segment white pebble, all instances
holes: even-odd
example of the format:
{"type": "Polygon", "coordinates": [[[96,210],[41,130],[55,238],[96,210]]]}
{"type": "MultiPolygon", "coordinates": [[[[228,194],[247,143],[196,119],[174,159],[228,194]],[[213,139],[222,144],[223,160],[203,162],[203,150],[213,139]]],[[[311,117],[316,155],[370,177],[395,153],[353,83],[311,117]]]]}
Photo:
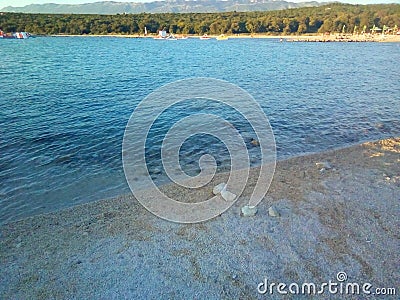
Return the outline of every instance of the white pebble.
{"type": "Polygon", "coordinates": [[[269,216],[273,217],[277,217],[281,216],[279,214],[273,206],[270,206],[268,210],[269,216]]]}
{"type": "Polygon", "coordinates": [[[332,167],[329,162],[325,161],[326,162],[317,162],[316,165],[318,168],[321,168],[321,170],[328,170],[332,168],[332,167]]]}
{"type": "Polygon", "coordinates": [[[221,191],[221,195],[225,201],[231,202],[232,201],[236,198],[236,194],[230,192],[226,190],[226,187],[221,191]]]}
{"type": "Polygon", "coordinates": [[[247,206],[247,205],[243,207],[242,206],[241,211],[244,217],[248,217],[253,216],[257,213],[257,207],[255,206],[247,206]]]}
{"type": "Polygon", "coordinates": [[[220,194],[222,191],[223,190],[225,189],[226,185],[225,183],[221,183],[217,185],[213,188],[213,194],[216,195],[220,194]]]}

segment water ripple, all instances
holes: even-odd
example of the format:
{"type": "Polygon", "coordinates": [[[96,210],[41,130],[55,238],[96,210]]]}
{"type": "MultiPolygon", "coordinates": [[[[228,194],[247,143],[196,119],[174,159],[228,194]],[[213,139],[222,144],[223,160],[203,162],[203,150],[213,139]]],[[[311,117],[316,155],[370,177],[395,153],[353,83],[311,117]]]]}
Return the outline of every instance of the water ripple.
{"type": "MultiPolygon", "coordinates": [[[[395,44],[369,43],[357,44],[325,43],[282,43],[272,40],[234,39],[221,44],[216,41],[202,42],[192,39],[175,43],[162,43],[147,39],[91,38],[35,38],[22,43],[1,42],[2,60],[8,63],[0,65],[2,84],[0,91],[0,224],[23,217],[129,192],[123,175],[121,159],[121,144],[125,126],[133,109],[148,94],[162,85],[182,78],[206,76],[227,80],[249,91],[258,101],[269,117],[277,142],[278,154],[280,158],[334,148],[400,134],[400,86],[398,82],[398,71],[393,66],[400,58],[395,44]]],[[[152,128],[146,151],[149,168],[156,180],[163,182],[163,170],[159,168],[160,150],[162,138],[173,122],[195,112],[216,112],[230,120],[246,139],[254,166],[259,160],[259,151],[249,143],[254,135],[246,122],[232,112],[206,101],[192,101],[165,112],[152,128]]],[[[209,152],[216,156],[220,171],[227,166],[226,149],[217,141],[205,135],[187,141],[182,147],[181,156],[187,172],[194,175],[198,170],[197,161],[200,155],[209,152]]]]}

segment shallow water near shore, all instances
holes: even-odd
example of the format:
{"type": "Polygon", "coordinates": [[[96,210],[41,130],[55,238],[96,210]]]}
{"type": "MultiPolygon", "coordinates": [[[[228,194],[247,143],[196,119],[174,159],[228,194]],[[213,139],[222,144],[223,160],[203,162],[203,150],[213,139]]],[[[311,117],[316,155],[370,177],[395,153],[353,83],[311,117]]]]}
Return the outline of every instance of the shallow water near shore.
{"type": "MultiPolygon", "coordinates": [[[[400,87],[395,63],[400,59],[400,45],[396,43],[325,44],[313,43],[281,43],[277,40],[243,39],[201,41],[197,39],[170,41],[158,41],[150,39],[90,38],[67,37],[63,38],[48,37],[20,41],[14,40],[1,41],[1,57],[5,63],[1,65],[0,114],[1,133],[0,144],[0,224],[16,220],[20,218],[129,192],[122,169],[121,146],[125,126],[133,110],[142,99],[162,85],[181,79],[192,77],[211,77],[229,81],[248,91],[263,108],[270,121],[277,142],[278,159],[341,147],[361,142],[400,135],[400,87]]],[[[231,121],[240,131],[248,145],[254,166],[259,162],[259,151],[249,143],[254,136],[247,123],[226,108],[198,102],[184,107],[174,107],[158,120],[150,133],[147,155],[149,167],[157,181],[162,182],[162,172],[159,168],[160,136],[179,118],[198,112],[216,112],[231,121]]],[[[224,147],[213,139],[189,140],[180,156],[189,173],[196,173],[198,157],[206,150],[215,156],[222,171],[229,162],[224,147]]]]}

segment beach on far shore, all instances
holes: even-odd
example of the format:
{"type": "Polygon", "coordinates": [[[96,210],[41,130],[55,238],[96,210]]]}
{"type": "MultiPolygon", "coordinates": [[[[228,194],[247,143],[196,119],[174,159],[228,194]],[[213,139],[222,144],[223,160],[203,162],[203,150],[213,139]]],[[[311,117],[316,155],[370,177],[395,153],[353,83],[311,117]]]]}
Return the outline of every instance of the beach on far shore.
{"type": "MultiPolygon", "coordinates": [[[[236,35],[224,34],[230,39],[252,38],[257,39],[281,39],[284,41],[290,41],[329,42],[344,42],[348,41],[355,42],[400,42],[400,35],[386,35],[378,34],[372,35],[368,34],[364,35],[338,34],[325,35],[319,34],[290,35],[276,35],[256,34],[252,35],[248,34],[234,34],[236,35]]],[[[153,38],[158,36],[154,34],[144,35],[140,35],[136,34],[132,35],[127,34],[127,35],[114,34],[102,35],[72,35],[59,34],[55,35],[49,35],[55,37],[109,37],[132,38],[153,38]]],[[[196,35],[189,35],[175,34],[179,38],[183,36],[190,38],[199,38],[202,36],[196,35]]],[[[212,39],[218,38],[218,35],[207,35],[212,39]]]]}
{"type": "MultiPolygon", "coordinates": [[[[279,293],[261,295],[258,290],[265,282],[290,284],[315,283],[318,287],[329,281],[346,283],[371,284],[370,293],[379,288],[395,288],[399,294],[400,269],[400,136],[384,140],[278,161],[272,183],[255,216],[242,217],[239,210],[249,198],[258,176],[259,168],[252,168],[246,188],[235,204],[219,217],[197,224],[177,224],[160,219],[149,212],[131,195],[93,202],[46,214],[36,216],[0,226],[0,293],[4,299],[133,299],[137,298],[160,299],[250,299],[263,298],[282,299],[279,293]]],[[[213,187],[227,179],[227,174],[222,173],[194,193],[171,184],[161,188],[173,198],[194,200],[198,197],[211,196],[213,187]]],[[[358,299],[373,296],[364,294],[350,295],[330,294],[326,288],[320,299],[358,299]]],[[[309,299],[310,295],[285,295],[294,299],[309,299]]],[[[386,295],[385,300],[397,297],[386,295]]]]}

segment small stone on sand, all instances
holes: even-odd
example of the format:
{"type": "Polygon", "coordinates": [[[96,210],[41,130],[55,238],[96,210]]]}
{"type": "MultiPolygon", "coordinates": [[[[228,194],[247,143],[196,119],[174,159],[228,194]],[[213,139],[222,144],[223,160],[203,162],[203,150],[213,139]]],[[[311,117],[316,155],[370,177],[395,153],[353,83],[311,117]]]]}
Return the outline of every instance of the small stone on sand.
{"type": "Polygon", "coordinates": [[[317,162],[316,165],[318,168],[321,168],[321,171],[326,170],[328,170],[332,168],[333,167],[329,164],[330,163],[326,161],[324,162],[317,162]]]}
{"type": "Polygon", "coordinates": [[[280,216],[279,212],[277,212],[275,208],[272,206],[268,209],[269,216],[274,217],[278,217],[280,216]]]}
{"type": "Polygon", "coordinates": [[[225,189],[226,185],[226,183],[221,183],[217,185],[213,188],[213,194],[216,195],[220,194],[222,191],[223,190],[225,189]]]}
{"type": "Polygon", "coordinates": [[[236,194],[230,192],[226,190],[226,187],[221,191],[221,195],[225,201],[231,202],[232,201],[236,198],[236,194]]]}
{"type": "Polygon", "coordinates": [[[257,213],[257,207],[255,206],[249,206],[245,205],[247,206],[242,207],[241,211],[244,217],[248,217],[253,216],[257,213]]]}

